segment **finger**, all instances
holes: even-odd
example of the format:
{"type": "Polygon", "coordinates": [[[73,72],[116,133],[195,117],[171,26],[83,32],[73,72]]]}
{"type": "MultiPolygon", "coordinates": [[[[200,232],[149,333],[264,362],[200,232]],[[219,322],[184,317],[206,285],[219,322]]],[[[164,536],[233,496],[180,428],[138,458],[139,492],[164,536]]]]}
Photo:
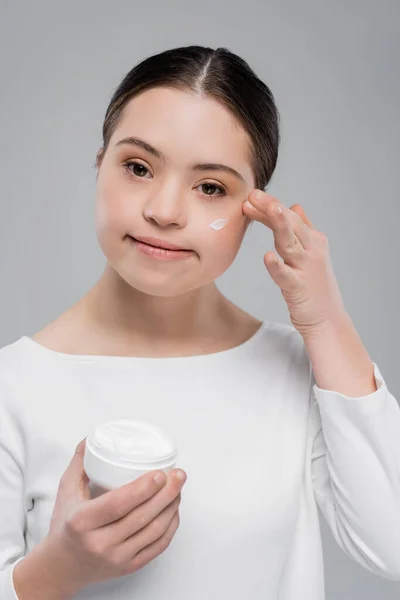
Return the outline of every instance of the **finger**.
{"type": "Polygon", "coordinates": [[[273,226],[275,245],[283,258],[286,258],[285,254],[290,252],[291,256],[295,251],[297,253],[305,251],[302,246],[294,231],[291,223],[282,206],[274,204],[270,207],[270,212],[273,212],[273,226]]]}
{"type": "Polygon", "coordinates": [[[268,227],[270,228],[268,223],[264,223],[264,216],[262,212],[257,209],[251,204],[246,200],[243,205],[243,210],[245,217],[247,217],[250,221],[251,222],[258,221],[264,224],[268,227]]]}
{"type": "Polygon", "coordinates": [[[121,532],[124,536],[117,539],[117,544],[130,549],[131,555],[132,557],[132,549],[136,553],[153,542],[161,537],[167,529],[171,520],[179,509],[180,503],[180,497],[178,496],[175,500],[168,505],[161,511],[148,523],[143,528],[139,529],[136,528],[121,532]]]}
{"type": "Polygon", "coordinates": [[[274,197],[257,190],[257,193],[249,194],[249,202],[244,202],[244,207],[247,213],[247,209],[254,219],[259,221],[271,229],[274,234],[275,245],[282,257],[289,263],[293,259],[302,255],[306,246],[308,247],[310,243],[310,235],[306,225],[301,221],[300,217],[291,211],[281,203],[274,197]],[[275,212],[280,209],[281,212],[275,212]]]}
{"type": "Polygon", "coordinates": [[[174,476],[172,483],[165,486],[163,490],[155,495],[147,501],[143,503],[127,514],[125,517],[102,528],[102,531],[118,543],[135,534],[150,524],[169,507],[171,507],[180,502],[181,492],[184,482],[181,481],[177,484],[174,476]]]}
{"type": "MultiPolygon", "coordinates": [[[[313,238],[312,234],[314,230],[312,228],[308,223],[310,223],[303,210],[301,215],[296,207],[295,211],[293,208],[288,209],[285,207],[285,211],[292,225],[295,234],[301,244],[305,250],[311,249],[313,242],[313,238]],[[303,220],[303,214],[305,218],[303,220]]],[[[294,205],[297,207],[298,205],[294,205]]]]}
{"type": "Polygon", "coordinates": [[[249,194],[249,199],[244,202],[244,209],[251,214],[251,218],[262,223],[273,231],[274,233],[278,230],[287,236],[290,244],[295,245],[294,233],[292,229],[290,232],[287,221],[284,217],[283,213],[284,206],[275,198],[266,194],[260,190],[256,190],[256,193],[249,194]],[[278,213],[275,211],[279,208],[282,212],[278,213]]]}
{"type": "Polygon", "coordinates": [[[130,565],[129,573],[132,573],[142,568],[153,560],[168,548],[179,526],[180,522],[179,512],[176,512],[167,529],[163,536],[158,539],[141,550],[141,551],[134,555],[130,565]]]}
{"type": "MultiPolygon", "coordinates": [[[[264,213],[267,206],[275,201],[279,203],[279,202],[275,197],[260,190],[252,190],[244,204],[244,208],[247,209],[245,213],[248,217],[250,212],[252,219],[254,215],[258,220],[260,216],[258,212],[264,213]]],[[[304,224],[305,224],[313,229],[313,225],[300,204],[295,204],[290,207],[290,210],[301,218],[304,224]]]]}
{"type": "Polygon", "coordinates": [[[148,500],[160,490],[166,483],[166,474],[160,482],[156,482],[153,477],[155,473],[152,471],[143,475],[137,479],[116,489],[107,492],[96,498],[91,499],[90,502],[81,505],[78,510],[79,514],[74,515],[76,521],[82,520],[85,524],[85,529],[89,530],[95,529],[122,518],[139,505],[148,500]]]}
{"type": "MultiPolygon", "coordinates": [[[[278,218],[276,214],[276,210],[279,206],[284,214],[282,221],[284,222],[286,217],[286,229],[283,227],[283,234],[287,234],[281,236],[282,242],[278,239],[279,246],[288,252],[292,256],[300,257],[304,254],[303,250],[307,250],[312,247],[313,240],[310,227],[302,218],[302,214],[309,223],[309,221],[300,205],[294,205],[295,209],[289,209],[277,200],[267,203],[267,208],[266,212],[272,215],[276,223],[278,223],[278,218]],[[298,208],[300,206],[300,212],[298,208]]],[[[274,229],[273,223],[271,228],[274,229]]],[[[288,259],[290,258],[288,254],[288,259]]]]}
{"type": "Polygon", "coordinates": [[[300,217],[304,223],[312,228],[313,228],[313,224],[312,223],[306,214],[303,208],[300,204],[295,204],[290,207],[290,211],[291,210],[300,216],[300,217]]]}
{"type": "Polygon", "coordinates": [[[293,279],[293,270],[291,266],[287,264],[282,260],[280,260],[279,256],[272,252],[269,252],[264,255],[264,263],[270,275],[276,284],[283,289],[285,285],[289,284],[293,279]]]}

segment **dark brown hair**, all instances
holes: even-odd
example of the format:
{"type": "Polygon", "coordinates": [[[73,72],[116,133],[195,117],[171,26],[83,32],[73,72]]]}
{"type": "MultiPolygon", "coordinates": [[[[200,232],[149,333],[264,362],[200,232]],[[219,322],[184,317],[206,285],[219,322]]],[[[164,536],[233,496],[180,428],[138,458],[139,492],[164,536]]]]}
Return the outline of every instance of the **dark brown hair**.
{"type": "Polygon", "coordinates": [[[138,64],[129,71],[114,92],[106,112],[103,127],[103,147],[98,156],[98,163],[106,151],[111,137],[117,125],[123,116],[125,107],[134,96],[148,89],[163,86],[204,95],[220,102],[233,114],[237,121],[248,134],[252,142],[250,161],[253,169],[256,188],[265,189],[271,178],[276,166],[280,139],[279,124],[280,116],[271,91],[267,85],[260,80],[245,60],[223,47],[215,49],[194,45],[167,50],[147,58],[138,64]]]}

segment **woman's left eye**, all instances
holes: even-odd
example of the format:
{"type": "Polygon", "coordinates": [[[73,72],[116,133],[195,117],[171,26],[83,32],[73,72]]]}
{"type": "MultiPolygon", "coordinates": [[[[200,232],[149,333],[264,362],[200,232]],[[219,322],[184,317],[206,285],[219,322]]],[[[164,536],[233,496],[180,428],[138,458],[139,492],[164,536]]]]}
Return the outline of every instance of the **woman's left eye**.
{"type": "MultiPolygon", "coordinates": [[[[138,176],[136,177],[143,178],[143,170],[140,170],[141,169],[148,171],[147,167],[142,164],[135,161],[128,161],[124,164],[124,168],[128,171],[130,175],[138,176]],[[139,167],[139,174],[137,171],[135,173],[135,167],[139,167]],[[133,167],[133,170],[130,169],[133,167]]],[[[211,183],[204,183],[199,185],[198,187],[207,187],[209,191],[211,187],[215,189],[220,191],[218,194],[209,193],[207,192],[203,194],[210,197],[222,196],[226,196],[226,190],[223,186],[218,186],[210,182],[211,183]]]]}

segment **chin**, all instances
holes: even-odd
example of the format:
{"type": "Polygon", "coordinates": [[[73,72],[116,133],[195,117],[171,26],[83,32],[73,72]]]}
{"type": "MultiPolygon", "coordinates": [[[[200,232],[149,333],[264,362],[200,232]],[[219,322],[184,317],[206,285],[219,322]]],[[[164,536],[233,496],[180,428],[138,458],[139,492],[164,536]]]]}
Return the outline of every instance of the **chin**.
{"type": "Polygon", "coordinates": [[[179,280],[169,277],[164,276],[160,273],[147,273],[142,277],[133,277],[131,273],[129,274],[123,272],[119,272],[120,277],[131,287],[143,294],[156,297],[175,297],[186,293],[202,286],[203,284],[198,282],[179,280]]]}

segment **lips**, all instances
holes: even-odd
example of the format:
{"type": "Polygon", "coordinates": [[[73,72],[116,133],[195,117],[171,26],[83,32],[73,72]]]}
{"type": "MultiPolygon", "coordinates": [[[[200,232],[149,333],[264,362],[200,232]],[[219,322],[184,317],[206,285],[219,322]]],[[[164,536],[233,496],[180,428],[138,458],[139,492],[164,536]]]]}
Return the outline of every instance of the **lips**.
{"type": "Polygon", "coordinates": [[[184,247],[162,240],[158,238],[146,237],[137,237],[129,236],[134,240],[156,248],[159,248],[174,251],[188,251],[188,249],[184,247]]]}
{"type": "MultiPolygon", "coordinates": [[[[141,240],[149,238],[143,238],[141,239],[128,235],[128,238],[133,246],[141,253],[155,259],[166,261],[176,261],[189,258],[195,256],[195,251],[183,249],[174,250],[168,249],[145,242],[141,240]]],[[[151,238],[153,242],[155,238],[151,238]]]]}

